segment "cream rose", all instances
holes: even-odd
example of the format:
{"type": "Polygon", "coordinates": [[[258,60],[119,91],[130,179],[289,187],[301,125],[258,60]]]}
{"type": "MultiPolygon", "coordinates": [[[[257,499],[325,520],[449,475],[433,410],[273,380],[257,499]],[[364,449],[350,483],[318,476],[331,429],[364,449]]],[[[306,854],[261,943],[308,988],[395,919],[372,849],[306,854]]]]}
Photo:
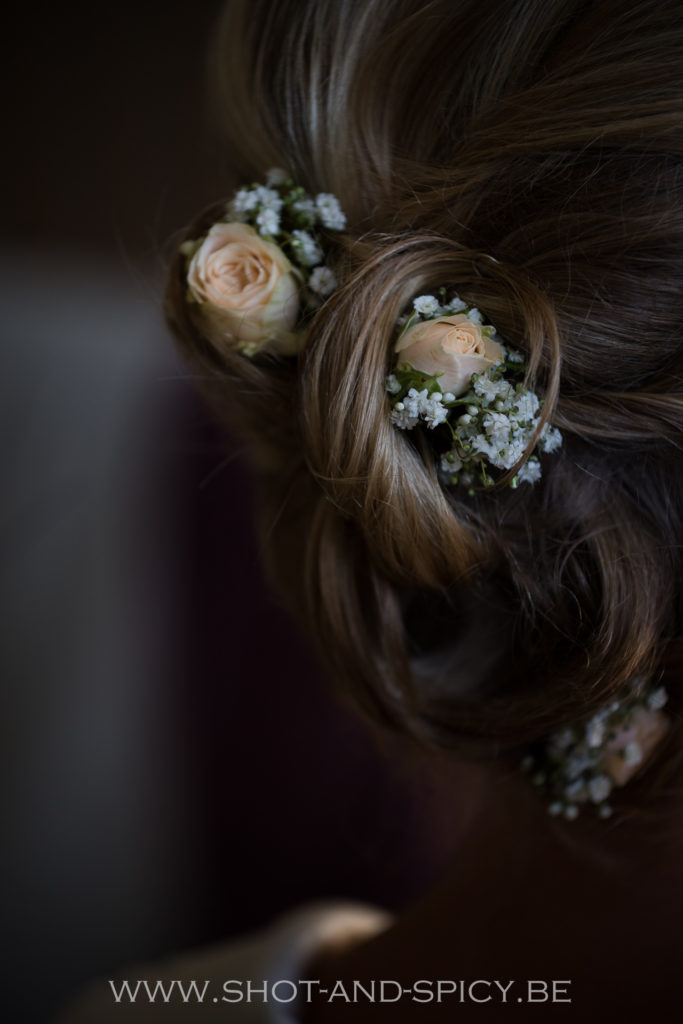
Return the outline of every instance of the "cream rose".
{"type": "Polygon", "coordinates": [[[421,322],[409,328],[397,342],[395,350],[400,356],[400,362],[407,362],[416,370],[434,376],[439,374],[439,384],[443,392],[451,392],[457,396],[467,390],[472,374],[482,372],[503,359],[503,351],[500,345],[483,334],[481,326],[471,321],[463,314],[455,314],[421,322]]]}
{"type": "Polygon", "coordinates": [[[236,347],[250,355],[266,345],[286,354],[296,352],[300,338],[292,332],[297,320],[299,305],[299,287],[290,262],[279,247],[262,239],[251,226],[241,223],[218,223],[212,227],[190,261],[187,278],[190,294],[202,307],[203,314],[236,347]]]}

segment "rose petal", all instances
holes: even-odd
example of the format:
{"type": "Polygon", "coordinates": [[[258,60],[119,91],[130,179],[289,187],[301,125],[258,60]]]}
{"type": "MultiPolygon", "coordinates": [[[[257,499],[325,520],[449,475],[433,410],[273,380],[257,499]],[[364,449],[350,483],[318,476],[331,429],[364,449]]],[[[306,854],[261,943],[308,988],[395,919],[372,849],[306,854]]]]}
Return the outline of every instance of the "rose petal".
{"type": "Polygon", "coordinates": [[[193,297],[201,306],[203,315],[217,334],[216,343],[232,342],[237,348],[246,343],[254,351],[268,343],[274,348],[289,351],[299,343],[299,336],[291,333],[298,317],[299,301],[299,287],[292,265],[278,246],[262,239],[251,226],[237,222],[214,224],[191,260],[188,270],[188,286],[193,297]]]}
{"type": "Polygon", "coordinates": [[[457,396],[467,390],[473,373],[481,373],[503,359],[503,352],[501,346],[484,335],[479,325],[470,321],[463,315],[458,314],[415,324],[405,332],[396,344],[395,351],[401,357],[400,361],[409,363],[414,369],[432,376],[438,376],[441,389],[457,396]]]}

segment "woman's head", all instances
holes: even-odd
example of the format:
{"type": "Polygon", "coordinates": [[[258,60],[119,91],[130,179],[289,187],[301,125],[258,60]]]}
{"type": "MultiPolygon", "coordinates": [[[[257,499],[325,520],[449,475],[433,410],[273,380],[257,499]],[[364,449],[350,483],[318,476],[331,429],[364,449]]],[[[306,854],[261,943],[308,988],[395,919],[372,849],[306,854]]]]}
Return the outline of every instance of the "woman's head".
{"type": "MultiPolygon", "coordinates": [[[[264,533],[272,575],[311,630],[332,670],[373,713],[444,745],[472,736],[510,745],[534,737],[604,704],[635,675],[658,670],[670,639],[681,633],[681,554],[683,539],[683,32],[676,3],[551,0],[347,0],[236,0],[229,6],[214,54],[232,161],[245,178],[260,178],[267,165],[286,166],[300,185],[337,195],[347,215],[346,231],[331,241],[339,286],[313,317],[300,357],[245,356],[217,344],[185,297],[185,264],[178,258],[169,293],[169,316],[190,359],[209,377],[212,398],[251,443],[263,480],[264,533]],[[535,486],[467,493],[441,485],[430,446],[392,427],[383,382],[390,369],[396,319],[417,294],[449,283],[529,359],[530,376],[565,439],[535,486]]],[[[216,220],[213,209],[187,231],[194,239],[216,220]]]]}

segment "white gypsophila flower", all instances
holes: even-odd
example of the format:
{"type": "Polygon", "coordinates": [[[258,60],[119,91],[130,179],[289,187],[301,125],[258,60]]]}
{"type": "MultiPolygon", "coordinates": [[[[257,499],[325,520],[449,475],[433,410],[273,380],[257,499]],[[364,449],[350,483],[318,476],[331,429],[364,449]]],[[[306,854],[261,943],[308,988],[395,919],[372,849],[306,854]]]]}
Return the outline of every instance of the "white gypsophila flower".
{"type": "Polygon", "coordinates": [[[498,411],[503,411],[509,414],[511,418],[517,418],[517,414],[514,411],[516,392],[514,387],[508,380],[501,379],[496,382],[497,386],[497,397],[494,403],[494,408],[498,411]]]}
{"type": "Polygon", "coordinates": [[[461,312],[467,308],[467,303],[462,300],[459,296],[454,296],[446,305],[446,310],[453,314],[461,312]]]}
{"type": "Polygon", "coordinates": [[[542,473],[540,463],[537,458],[532,456],[520,469],[517,475],[520,482],[535,483],[541,478],[542,473]]]}
{"type": "Polygon", "coordinates": [[[525,358],[523,354],[516,350],[508,347],[506,357],[508,362],[515,364],[521,364],[525,362],[525,358]]]}
{"type": "Polygon", "coordinates": [[[429,428],[433,429],[448,418],[448,410],[442,405],[442,393],[436,392],[423,404],[422,415],[429,428]]]}
{"type": "Polygon", "coordinates": [[[539,401],[537,395],[532,391],[523,391],[515,396],[513,404],[516,410],[515,418],[524,422],[532,421],[539,407],[539,401]]]}
{"type": "Polygon", "coordinates": [[[561,432],[556,428],[546,424],[543,429],[539,437],[538,442],[539,446],[547,453],[552,453],[561,447],[563,439],[561,432]]]}
{"type": "Polygon", "coordinates": [[[484,404],[487,405],[495,400],[501,392],[499,385],[504,382],[493,381],[487,375],[481,375],[474,383],[473,388],[476,394],[480,396],[484,404]]]}
{"type": "Polygon", "coordinates": [[[443,399],[444,403],[448,403],[456,401],[455,400],[455,395],[451,392],[447,392],[443,395],[443,399]]]}
{"type": "Polygon", "coordinates": [[[414,428],[419,421],[418,415],[413,415],[411,411],[407,408],[403,402],[397,402],[394,407],[391,414],[391,420],[392,424],[400,429],[408,430],[414,428]]]}
{"type": "Polygon", "coordinates": [[[394,374],[390,374],[386,379],[385,384],[385,390],[391,394],[397,394],[401,389],[401,385],[394,374]]]}
{"type": "Polygon", "coordinates": [[[443,473],[452,475],[458,473],[462,468],[463,464],[459,457],[452,451],[441,456],[440,464],[440,468],[443,473]]]}
{"type": "Polygon", "coordinates": [[[468,320],[479,325],[483,325],[483,317],[480,311],[476,307],[472,307],[466,314],[468,320]]]}
{"type": "Polygon", "coordinates": [[[487,438],[484,434],[477,434],[472,437],[470,441],[473,453],[475,455],[480,454],[486,456],[487,459],[491,459],[496,457],[496,453],[487,438]]]}
{"type": "Polygon", "coordinates": [[[408,393],[404,396],[403,400],[394,407],[397,408],[401,405],[409,417],[417,422],[419,419],[420,410],[419,406],[418,393],[414,388],[411,388],[408,393]]]}
{"type": "Polygon", "coordinates": [[[324,297],[326,297],[334,291],[337,286],[337,281],[335,275],[329,267],[325,266],[319,266],[314,269],[308,281],[308,285],[311,290],[324,297]]]}
{"type": "Polygon", "coordinates": [[[626,765],[630,767],[634,767],[640,764],[643,759],[643,753],[639,743],[634,741],[626,745],[623,750],[623,758],[626,765]]]}
{"type": "Polygon", "coordinates": [[[568,820],[574,820],[578,817],[579,813],[579,809],[576,805],[570,804],[564,808],[564,817],[568,820]]]}
{"type": "Polygon", "coordinates": [[[231,211],[237,215],[252,212],[259,204],[259,202],[256,190],[244,188],[237,191],[230,205],[231,211]]]}
{"type": "Polygon", "coordinates": [[[411,388],[404,398],[402,403],[410,418],[414,418],[417,423],[424,409],[429,397],[427,389],[424,389],[418,392],[415,388],[411,388]]]}
{"type": "Polygon", "coordinates": [[[508,444],[510,438],[512,425],[509,419],[505,414],[498,412],[488,412],[483,420],[483,426],[486,434],[492,443],[498,447],[508,444]]]}
{"type": "MultiPolygon", "coordinates": [[[[536,772],[547,776],[546,789],[550,798],[565,809],[574,804],[577,809],[589,802],[594,806],[596,815],[601,818],[609,818],[614,811],[607,801],[615,787],[623,785],[645,759],[647,751],[642,744],[641,726],[637,716],[642,714],[651,696],[656,704],[666,701],[665,689],[650,690],[646,679],[632,679],[627,692],[620,700],[616,699],[592,714],[588,720],[566,728],[563,733],[552,734],[546,740],[544,753],[533,757],[536,772]],[[611,760],[617,752],[623,760],[625,766],[618,773],[611,760]]],[[[649,722],[646,711],[644,721],[649,722]]]]}
{"type": "Polygon", "coordinates": [[[611,781],[608,776],[601,774],[590,779],[588,783],[588,791],[592,802],[597,804],[608,798],[612,791],[613,786],[611,781]]]}
{"type": "Polygon", "coordinates": [[[276,210],[271,208],[262,208],[256,217],[256,221],[260,234],[265,235],[274,236],[280,231],[280,217],[276,210]]]}
{"type": "MultiPolygon", "coordinates": [[[[425,418],[431,415],[434,400],[435,396],[431,395],[426,388],[418,392],[418,405],[420,416],[425,418]]],[[[441,395],[439,392],[439,401],[440,401],[441,395]]]]}
{"type": "Polygon", "coordinates": [[[331,230],[342,230],[346,224],[346,218],[342,210],[338,200],[333,194],[325,193],[321,193],[315,196],[315,203],[319,213],[322,222],[325,227],[331,230]]]}
{"type": "Polygon", "coordinates": [[[266,172],[266,186],[273,186],[284,185],[289,178],[289,173],[285,170],[283,168],[273,167],[266,172]]]}
{"type": "Polygon", "coordinates": [[[297,254],[299,261],[306,266],[315,266],[321,262],[323,255],[322,251],[313,237],[307,232],[303,230],[294,230],[292,233],[292,244],[297,254]]]}
{"type": "Polygon", "coordinates": [[[279,214],[282,208],[283,201],[280,195],[276,190],[268,188],[265,186],[259,186],[253,191],[257,198],[257,204],[264,209],[272,210],[279,214]]]}
{"type": "Polygon", "coordinates": [[[661,710],[666,704],[668,700],[668,694],[664,687],[660,687],[652,692],[647,699],[647,707],[652,710],[661,710]]]}
{"type": "MultiPolygon", "coordinates": [[[[503,470],[509,468],[507,464],[508,460],[505,455],[505,449],[499,450],[493,445],[491,444],[487,453],[485,453],[488,460],[493,467],[503,470]]],[[[514,462],[509,464],[514,465],[514,462]]]]}
{"type": "Polygon", "coordinates": [[[524,437],[515,438],[508,444],[507,444],[498,451],[498,458],[495,464],[500,468],[507,470],[512,468],[522,457],[526,448],[526,443],[524,437]]]}
{"type": "Polygon", "coordinates": [[[309,226],[313,226],[317,220],[318,212],[315,204],[313,200],[309,198],[299,198],[292,205],[293,210],[305,219],[309,226]]]}
{"type": "Polygon", "coordinates": [[[480,447],[479,451],[484,454],[492,466],[499,469],[506,469],[506,461],[504,457],[501,453],[493,444],[489,444],[488,451],[483,451],[480,447]]]}
{"type": "Polygon", "coordinates": [[[559,801],[553,801],[548,807],[548,812],[551,816],[555,817],[561,814],[564,809],[564,805],[559,801]]]}
{"type": "Polygon", "coordinates": [[[425,317],[432,317],[440,313],[441,307],[437,299],[431,295],[422,295],[413,300],[413,307],[416,312],[425,317]]]}
{"type": "Polygon", "coordinates": [[[585,738],[587,745],[591,748],[598,748],[603,744],[606,731],[606,724],[604,720],[599,718],[593,718],[587,724],[585,738]]]}

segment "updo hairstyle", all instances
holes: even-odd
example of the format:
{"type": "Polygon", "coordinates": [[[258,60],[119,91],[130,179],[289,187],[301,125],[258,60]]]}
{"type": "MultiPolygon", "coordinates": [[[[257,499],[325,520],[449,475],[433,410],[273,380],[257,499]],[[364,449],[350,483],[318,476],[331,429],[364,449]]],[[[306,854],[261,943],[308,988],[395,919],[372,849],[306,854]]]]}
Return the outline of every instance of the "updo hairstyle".
{"type": "MultiPolygon", "coordinates": [[[[185,302],[185,260],[175,257],[168,296],[168,315],[184,353],[218,411],[248,443],[261,484],[263,542],[272,579],[313,636],[330,671],[370,713],[433,744],[449,747],[480,739],[506,750],[593,711],[617,695],[635,674],[666,676],[671,646],[681,634],[683,465],[683,20],[678,0],[637,3],[609,0],[232,0],[215,43],[214,62],[230,159],[242,181],[262,180],[266,167],[285,167],[306,190],[335,193],[347,215],[347,231],[331,240],[339,286],[315,314],[300,358],[284,358],[265,351],[250,360],[206,335],[199,309],[185,302]],[[543,459],[543,478],[536,484],[474,492],[441,486],[432,449],[419,435],[392,427],[384,381],[391,368],[396,320],[415,296],[448,283],[480,309],[503,337],[528,356],[530,385],[544,395],[549,418],[564,434],[562,450],[543,459]]],[[[185,238],[198,238],[223,211],[224,202],[187,227],[185,238]]]]}

